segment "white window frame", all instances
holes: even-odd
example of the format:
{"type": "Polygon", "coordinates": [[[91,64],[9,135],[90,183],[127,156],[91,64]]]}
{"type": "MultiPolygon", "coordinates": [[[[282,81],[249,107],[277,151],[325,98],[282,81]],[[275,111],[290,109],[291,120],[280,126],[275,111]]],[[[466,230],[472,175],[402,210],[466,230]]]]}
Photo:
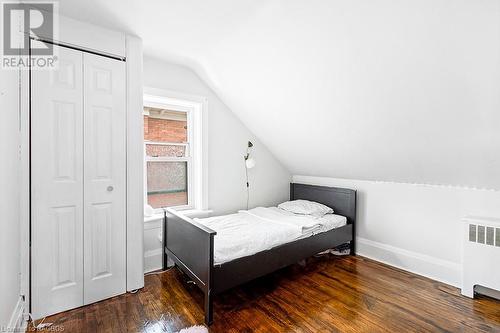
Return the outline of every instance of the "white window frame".
{"type": "MultiPolygon", "coordinates": [[[[147,162],[175,162],[179,161],[183,162],[187,162],[187,191],[188,201],[187,205],[168,207],[178,210],[207,210],[207,177],[208,173],[207,168],[207,118],[208,104],[206,98],[153,88],[144,88],[144,107],[149,107],[166,109],[174,111],[187,112],[187,118],[188,144],[170,143],[144,142],[144,201],[147,205],[147,162]],[[186,145],[186,157],[150,157],[146,156],[146,143],[158,144],[179,145],[186,145]]],[[[162,213],[166,207],[155,209],[155,212],[162,213]]]]}

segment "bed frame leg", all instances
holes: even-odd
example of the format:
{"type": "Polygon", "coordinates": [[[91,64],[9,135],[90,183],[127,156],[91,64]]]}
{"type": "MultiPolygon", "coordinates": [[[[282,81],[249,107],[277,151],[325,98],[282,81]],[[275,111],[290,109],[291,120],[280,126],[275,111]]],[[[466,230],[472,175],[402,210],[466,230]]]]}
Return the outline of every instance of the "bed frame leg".
{"type": "Polygon", "coordinates": [[[350,255],[354,256],[355,254],[355,242],[353,239],[350,243],[350,255]]]}
{"type": "Polygon", "coordinates": [[[207,326],[212,324],[213,322],[213,297],[211,293],[211,290],[208,290],[205,294],[205,306],[204,304],[205,310],[205,323],[207,326]]]}

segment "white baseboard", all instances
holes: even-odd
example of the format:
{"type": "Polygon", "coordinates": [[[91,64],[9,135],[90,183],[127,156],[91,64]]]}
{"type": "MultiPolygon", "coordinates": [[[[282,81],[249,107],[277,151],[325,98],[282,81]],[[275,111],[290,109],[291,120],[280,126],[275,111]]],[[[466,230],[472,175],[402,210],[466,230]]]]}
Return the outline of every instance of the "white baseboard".
{"type": "Polygon", "coordinates": [[[25,303],[21,297],[19,297],[18,301],[12,313],[7,329],[8,332],[25,332],[27,327],[27,320],[25,320],[24,312],[25,308],[25,303]]]}
{"type": "Polygon", "coordinates": [[[440,259],[426,255],[410,251],[362,238],[357,237],[357,254],[407,271],[460,288],[461,286],[461,265],[453,262],[440,259]]]}
{"type": "Polygon", "coordinates": [[[163,265],[163,261],[162,250],[163,249],[159,248],[154,250],[148,251],[146,251],[144,257],[144,269],[145,267],[144,273],[147,273],[161,269],[162,269],[163,265]]]}

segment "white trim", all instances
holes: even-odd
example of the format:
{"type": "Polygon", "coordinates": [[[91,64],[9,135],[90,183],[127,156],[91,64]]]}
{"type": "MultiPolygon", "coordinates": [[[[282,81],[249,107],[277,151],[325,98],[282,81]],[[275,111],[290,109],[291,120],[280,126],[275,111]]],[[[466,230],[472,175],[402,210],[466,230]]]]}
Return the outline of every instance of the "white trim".
{"type": "MultiPolygon", "coordinates": [[[[208,205],[208,100],[206,97],[190,95],[167,90],[146,87],[144,90],[144,100],[143,105],[147,106],[167,108],[176,111],[183,111],[187,112],[188,118],[188,140],[192,162],[188,161],[188,205],[175,207],[178,210],[182,209],[192,210],[190,209],[201,210],[207,209],[208,205]]],[[[146,178],[144,193],[147,193],[146,183],[148,183],[146,178]]],[[[145,204],[147,204],[147,198],[145,198],[145,204]]]]}
{"type": "Polygon", "coordinates": [[[12,313],[7,327],[6,328],[5,332],[25,332],[27,327],[28,322],[24,315],[26,307],[26,304],[20,296],[12,313]]]}
{"type": "Polygon", "coordinates": [[[500,227],[500,218],[489,217],[471,216],[467,216],[462,219],[463,223],[467,223],[471,222],[471,223],[487,225],[496,227],[500,227]]]}
{"type": "Polygon", "coordinates": [[[144,187],[142,175],[144,171],[143,164],[144,152],[143,139],[144,141],[143,110],[143,64],[142,39],[132,36],[126,36],[126,50],[127,90],[127,210],[127,291],[135,290],[144,287],[144,257],[143,253],[144,235],[143,221],[144,215],[144,192],[142,192],[144,187]]]}
{"type": "Polygon", "coordinates": [[[390,181],[376,180],[361,179],[341,178],[318,176],[297,175],[293,175],[292,178],[294,177],[298,179],[308,178],[323,179],[332,179],[340,181],[353,181],[367,183],[375,184],[398,185],[410,185],[416,187],[433,188],[442,189],[444,188],[462,190],[470,190],[488,192],[500,192],[500,190],[496,189],[488,188],[484,188],[469,186],[462,185],[440,184],[410,182],[400,181],[390,181]]]}
{"type": "Polygon", "coordinates": [[[409,185],[413,187],[422,188],[450,189],[463,190],[469,190],[485,192],[499,193],[500,190],[496,189],[474,187],[461,185],[439,184],[424,183],[397,181],[390,181],[362,179],[346,178],[341,178],[322,176],[318,176],[300,175],[292,175],[292,181],[295,182],[323,182],[326,180],[330,181],[343,182],[354,182],[368,184],[374,184],[397,185],[409,185]]]}
{"type": "Polygon", "coordinates": [[[183,143],[165,142],[158,142],[145,140],[144,142],[145,144],[156,145],[173,146],[187,146],[190,144],[188,143],[183,143]]]}
{"type": "Polygon", "coordinates": [[[146,161],[149,162],[186,162],[190,163],[191,162],[191,158],[189,157],[167,157],[169,156],[156,157],[146,156],[146,161]]]}
{"type": "Polygon", "coordinates": [[[29,116],[29,102],[30,98],[29,91],[29,70],[20,70],[20,103],[19,107],[20,127],[20,173],[19,177],[20,185],[19,191],[20,201],[20,268],[20,294],[25,296],[25,305],[28,310],[30,306],[30,246],[29,242],[30,236],[30,166],[29,153],[30,149],[29,116]]]}
{"type": "MultiPolygon", "coordinates": [[[[191,106],[179,104],[175,101],[171,101],[171,99],[166,96],[156,95],[144,94],[144,106],[147,107],[161,109],[166,109],[179,112],[187,112],[191,110],[191,106]],[[162,99],[165,98],[165,100],[162,99]]],[[[162,119],[160,118],[153,118],[154,119],[162,119]]],[[[145,113],[143,110],[143,114],[145,113]]]]}
{"type": "Polygon", "coordinates": [[[357,247],[357,254],[413,273],[457,287],[461,287],[461,266],[460,264],[407,250],[377,242],[363,238],[356,237],[357,247]]]}

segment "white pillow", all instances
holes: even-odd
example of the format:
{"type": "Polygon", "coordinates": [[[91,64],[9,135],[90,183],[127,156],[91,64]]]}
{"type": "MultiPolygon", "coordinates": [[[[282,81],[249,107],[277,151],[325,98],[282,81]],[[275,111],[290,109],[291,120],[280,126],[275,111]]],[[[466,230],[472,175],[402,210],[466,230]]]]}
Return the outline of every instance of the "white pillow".
{"type": "Polygon", "coordinates": [[[326,215],[324,214],[329,214],[333,213],[333,209],[329,207],[319,203],[306,200],[295,200],[293,201],[289,201],[279,204],[278,208],[291,212],[295,214],[308,215],[318,216],[320,217],[326,215]]]}

